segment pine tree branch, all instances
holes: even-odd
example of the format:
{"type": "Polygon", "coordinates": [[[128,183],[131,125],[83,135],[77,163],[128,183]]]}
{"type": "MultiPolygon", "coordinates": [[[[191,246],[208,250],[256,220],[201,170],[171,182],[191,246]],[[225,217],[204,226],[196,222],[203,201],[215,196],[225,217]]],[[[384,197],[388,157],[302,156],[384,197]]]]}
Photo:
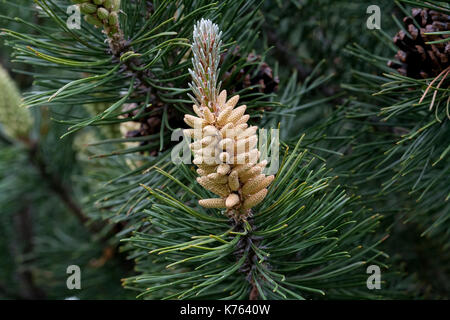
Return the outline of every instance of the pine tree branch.
{"type": "MultiPolygon", "coordinates": [[[[62,201],[67,207],[83,225],[86,225],[89,220],[86,215],[77,203],[71,196],[69,191],[59,178],[48,170],[48,165],[40,155],[39,152],[39,144],[36,142],[29,142],[28,146],[29,158],[30,162],[37,168],[44,181],[46,181],[51,189],[62,201]]],[[[89,229],[94,232],[96,232],[100,229],[94,226],[89,226],[89,229]]]]}
{"type": "MultiPolygon", "coordinates": [[[[146,78],[154,77],[151,72],[149,68],[145,68],[144,63],[137,57],[133,57],[125,59],[123,66],[122,72],[126,73],[138,80],[136,87],[138,90],[137,94],[145,94],[150,92],[152,88],[146,80],[146,78]]],[[[118,64],[122,62],[120,60],[122,55],[128,52],[135,52],[134,48],[130,45],[130,41],[125,39],[124,33],[118,21],[117,26],[117,31],[112,33],[108,32],[109,26],[104,25],[104,32],[107,36],[108,41],[110,49],[108,53],[114,57],[113,62],[118,64]]]]}
{"type": "MultiPolygon", "coordinates": [[[[134,57],[129,59],[125,59],[123,65],[122,72],[130,74],[130,76],[134,76],[138,81],[137,87],[141,89],[141,93],[145,93],[151,91],[151,86],[147,82],[145,78],[147,77],[151,77],[151,73],[149,69],[144,67],[143,63],[138,57],[134,57]]],[[[112,37],[108,40],[110,48],[109,54],[115,58],[113,62],[120,63],[120,57],[127,52],[135,52],[129,41],[124,38],[124,34],[120,27],[117,35],[112,37]]]]}
{"type": "MultiPolygon", "coordinates": [[[[243,265],[239,270],[240,272],[244,273],[247,280],[251,285],[251,290],[249,294],[249,300],[256,300],[260,297],[260,293],[258,289],[252,276],[252,272],[254,271],[257,258],[258,258],[253,249],[252,244],[257,247],[259,243],[259,238],[252,234],[252,231],[256,230],[255,227],[253,218],[249,218],[247,221],[251,228],[251,231],[240,239],[238,243],[236,251],[235,250],[236,261],[239,261],[241,259],[245,252],[248,252],[247,257],[243,265]]],[[[244,232],[245,228],[244,223],[241,221],[236,222],[234,219],[234,225],[233,229],[238,232],[244,232]]]]}
{"type": "MultiPolygon", "coordinates": [[[[32,142],[28,141],[29,150],[28,148],[30,162],[37,168],[44,181],[47,182],[50,188],[54,193],[66,206],[82,225],[86,227],[92,234],[96,234],[102,231],[108,223],[107,221],[96,221],[94,222],[90,219],[72,196],[70,191],[57,175],[53,174],[49,169],[48,165],[44,159],[39,155],[39,144],[36,142],[32,142]]],[[[108,246],[107,241],[113,236],[123,230],[123,225],[119,222],[114,224],[110,231],[102,236],[99,240],[108,246]]],[[[123,264],[128,264],[124,260],[123,264]]],[[[119,248],[116,247],[115,250],[119,248]]]]}
{"type": "MultiPolygon", "coordinates": [[[[70,195],[70,193],[57,176],[49,172],[47,164],[45,162],[39,154],[39,146],[37,142],[29,141],[24,141],[26,144],[30,162],[37,168],[44,181],[48,182],[51,189],[63,202],[84,226],[89,220],[82,210],[78,205],[74,199],[70,195]]],[[[0,139],[9,145],[14,145],[14,140],[10,139],[8,136],[4,135],[0,131],[0,139]]]]}

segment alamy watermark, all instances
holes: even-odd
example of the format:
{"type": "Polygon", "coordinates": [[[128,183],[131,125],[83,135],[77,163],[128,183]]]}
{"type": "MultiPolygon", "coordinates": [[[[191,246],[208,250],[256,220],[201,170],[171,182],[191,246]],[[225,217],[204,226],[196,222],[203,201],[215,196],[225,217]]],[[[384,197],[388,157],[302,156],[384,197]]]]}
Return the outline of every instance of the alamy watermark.
{"type": "Polygon", "coordinates": [[[279,136],[279,129],[259,129],[258,136],[258,147],[259,153],[252,153],[245,144],[239,145],[229,139],[221,139],[221,137],[208,135],[204,133],[201,127],[196,127],[194,130],[194,144],[205,145],[211,145],[212,147],[204,148],[200,148],[200,153],[196,152],[193,160],[191,149],[189,146],[193,142],[191,137],[184,134],[182,129],[173,130],[171,137],[171,141],[178,141],[184,139],[171,150],[171,160],[174,164],[178,165],[182,163],[187,164],[196,164],[196,158],[201,159],[201,163],[210,165],[226,163],[231,164],[244,164],[248,162],[254,163],[265,160],[269,163],[265,170],[265,174],[277,174],[279,167],[279,151],[280,147],[279,136]]]}
{"type": "Polygon", "coordinates": [[[66,22],[67,28],[72,30],[73,29],[81,29],[81,16],[80,7],[77,5],[70,5],[69,7],[68,5],[66,12],[69,16],[66,22]]]}
{"type": "Polygon", "coordinates": [[[81,289],[81,270],[79,266],[77,265],[69,265],[66,270],[66,273],[71,275],[67,277],[66,284],[66,285],[69,290],[80,289],[81,289]]]}
{"type": "Polygon", "coordinates": [[[367,19],[366,25],[369,30],[380,29],[381,29],[381,10],[379,6],[377,5],[370,5],[367,9],[366,13],[371,15],[367,19]]]}
{"type": "Polygon", "coordinates": [[[366,282],[367,287],[370,291],[375,289],[380,290],[381,288],[381,270],[379,266],[377,265],[371,265],[367,267],[366,272],[368,274],[370,274],[366,282]]]}

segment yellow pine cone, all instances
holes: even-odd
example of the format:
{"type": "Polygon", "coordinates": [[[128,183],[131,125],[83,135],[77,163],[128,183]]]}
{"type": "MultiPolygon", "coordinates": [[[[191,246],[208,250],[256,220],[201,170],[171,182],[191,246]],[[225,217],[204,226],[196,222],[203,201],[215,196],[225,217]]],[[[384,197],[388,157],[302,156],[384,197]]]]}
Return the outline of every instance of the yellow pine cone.
{"type": "Polygon", "coordinates": [[[225,202],[225,200],[221,198],[213,198],[209,199],[203,199],[199,201],[200,205],[207,208],[224,208],[226,207],[225,202]]]}
{"type": "Polygon", "coordinates": [[[274,176],[265,176],[262,172],[268,161],[258,162],[260,154],[257,148],[258,139],[256,134],[258,129],[256,126],[248,127],[249,115],[245,115],[246,105],[236,107],[239,100],[239,95],[234,96],[227,101],[227,94],[224,89],[216,99],[216,104],[209,107],[202,105],[194,105],[193,109],[196,115],[185,115],[184,121],[192,128],[184,130],[184,135],[194,141],[189,146],[194,155],[194,164],[198,165],[197,173],[201,176],[196,179],[204,188],[220,196],[220,198],[199,200],[199,204],[207,208],[227,208],[228,215],[240,220],[247,218],[251,213],[250,209],[263,201],[267,194],[267,188],[274,179],[274,176]]]}
{"type": "Polygon", "coordinates": [[[244,201],[243,208],[245,209],[249,209],[253,207],[262,202],[265,197],[266,197],[268,190],[266,189],[262,189],[257,193],[252,195],[244,201]]]}

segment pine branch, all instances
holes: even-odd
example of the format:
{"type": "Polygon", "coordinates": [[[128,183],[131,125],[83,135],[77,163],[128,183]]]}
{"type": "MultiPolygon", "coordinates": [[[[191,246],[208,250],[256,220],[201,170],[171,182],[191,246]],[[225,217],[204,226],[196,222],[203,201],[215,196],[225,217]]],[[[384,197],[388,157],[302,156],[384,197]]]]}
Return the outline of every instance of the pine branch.
{"type": "MultiPolygon", "coordinates": [[[[397,51],[395,63],[388,57],[375,54],[356,44],[348,48],[349,53],[365,62],[379,74],[357,71],[353,71],[354,83],[342,86],[354,94],[355,98],[348,99],[347,117],[358,132],[352,143],[354,152],[348,156],[339,169],[351,168],[347,176],[355,185],[364,186],[368,180],[380,188],[373,197],[379,199],[393,193],[397,194],[408,193],[415,205],[404,218],[421,224],[424,229],[423,235],[440,235],[444,245],[448,246],[449,198],[450,192],[447,181],[450,174],[450,166],[447,160],[449,147],[448,130],[449,123],[448,110],[449,93],[448,60],[439,53],[445,51],[445,45],[431,47],[425,41],[441,39],[443,33],[429,34],[425,30],[445,27],[445,21],[450,16],[434,11],[428,11],[426,2],[414,1],[419,7],[410,11],[400,6],[401,11],[408,16],[404,18],[404,29],[412,34],[408,36],[402,28],[392,40],[388,37],[379,37],[377,42],[381,46],[390,47],[397,51]],[[433,55],[414,55],[415,50],[424,49],[433,55]],[[392,73],[396,68],[399,73],[392,73]]],[[[442,5],[441,11],[445,12],[445,3],[435,2],[442,5]]]]}
{"type": "Polygon", "coordinates": [[[124,280],[124,286],[142,292],[138,297],[180,299],[206,298],[211,299],[241,299],[256,298],[256,288],[260,299],[299,299],[325,294],[352,297],[352,289],[366,284],[365,272],[361,269],[365,261],[384,265],[380,259],[385,255],[375,248],[383,239],[375,241],[366,237],[379,222],[379,215],[368,216],[362,205],[346,197],[338,188],[334,189],[328,186],[330,181],[323,177],[325,169],[309,171],[310,163],[298,146],[283,160],[284,164],[265,201],[255,209],[253,226],[259,226],[255,230],[248,226],[242,232],[233,228],[235,222],[224,219],[224,214],[213,209],[206,209],[196,205],[192,197],[199,198],[205,197],[208,193],[194,182],[195,173],[183,166],[179,167],[177,177],[164,173],[170,180],[164,187],[164,191],[146,187],[153,199],[153,206],[143,211],[146,226],[125,241],[134,246],[130,253],[138,261],[137,271],[141,274],[124,280]],[[181,183],[186,186],[186,191],[181,191],[175,187],[181,183]],[[341,287],[348,287],[344,292],[338,292],[341,287]],[[361,246],[362,238],[369,242],[361,246]],[[352,213],[350,207],[357,209],[352,213]]]}
{"type": "MultiPolygon", "coordinates": [[[[185,98],[186,89],[184,89],[189,63],[185,59],[188,48],[172,56],[168,51],[163,53],[169,57],[160,60],[169,64],[160,67],[159,60],[155,60],[157,65],[151,70],[160,69],[168,72],[156,74],[158,78],[163,79],[170,78],[170,82],[164,81],[170,88],[163,88],[155,87],[150,95],[132,94],[131,110],[114,115],[114,119],[121,118],[120,123],[124,123],[129,120],[141,122],[140,130],[128,131],[127,137],[120,139],[110,139],[92,144],[97,154],[91,157],[102,162],[101,168],[113,167],[116,162],[101,161],[102,158],[115,155],[120,155],[117,167],[109,171],[104,179],[108,184],[96,193],[96,204],[92,203],[92,215],[98,216],[97,209],[101,212],[102,218],[110,219],[115,222],[120,222],[125,226],[124,230],[132,230],[139,229],[141,225],[139,217],[143,214],[139,210],[149,204],[139,185],[148,181],[157,184],[158,179],[152,174],[145,171],[153,165],[165,167],[169,165],[165,159],[167,151],[154,158],[159,150],[163,150],[172,145],[167,134],[171,130],[182,125],[182,114],[189,112],[187,108],[189,103],[185,98]],[[136,147],[123,150],[110,150],[120,143],[125,143],[129,141],[135,143],[136,147]],[[144,111],[141,107],[150,103],[155,104],[144,111]],[[153,128],[154,123],[161,124],[161,127],[153,128]],[[142,158],[150,153],[151,158],[142,158]],[[162,115],[156,113],[158,109],[162,111],[162,115]],[[171,69],[175,69],[172,74],[168,75],[171,69]]],[[[215,8],[214,15],[223,12],[218,19],[222,25],[230,25],[224,36],[227,40],[225,46],[232,48],[234,37],[241,39],[239,53],[246,57],[252,49],[251,42],[257,38],[252,36],[256,31],[249,27],[245,33],[240,32],[240,25],[245,24],[250,26],[260,19],[254,10],[254,2],[244,1],[240,2],[232,1],[219,4],[210,4],[200,7],[206,12],[215,8]],[[233,16],[234,21],[228,20],[227,16],[233,16]]],[[[227,70],[231,69],[239,71],[238,75],[234,72],[229,74],[227,80],[231,90],[240,85],[243,89],[238,92],[247,105],[250,116],[259,119],[267,107],[267,110],[285,107],[272,99],[270,94],[255,91],[256,85],[249,87],[243,83],[247,74],[251,74],[256,63],[249,64],[245,59],[233,60],[233,55],[226,54],[223,63],[227,70]],[[245,65],[245,72],[241,71],[245,65]]],[[[189,7],[185,7],[187,18],[176,20],[175,24],[166,30],[175,30],[181,35],[185,36],[192,33],[191,17],[189,7]]],[[[177,11],[172,12],[173,6],[165,7],[161,4],[155,8],[155,12],[167,14],[167,18],[173,18],[177,11]]],[[[135,27],[135,34],[131,41],[138,47],[144,44],[142,32],[135,27]]],[[[113,118],[93,124],[113,124],[113,118]]],[[[60,122],[73,124],[79,121],[62,121],[60,122]]],[[[122,59],[122,63],[126,63],[128,59],[122,59]]],[[[169,26],[167,22],[160,27],[169,26]]],[[[132,92],[139,90],[133,87],[132,92]]],[[[150,62],[146,55],[146,63],[150,62]]],[[[136,52],[143,52],[142,48],[136,52]]],[[[151,79],[152,85],[156,84],[151,79]]]]}
{"type": "MultiPolygon", "coordinates": [[[[262,238],[254,235],[251,231],[256,230],[253,217],[247,220],[249,228],[249,233],[245,232],[246,230],[246,225],[241,221],[238,222],[234,221],[233,229],[234,231],[246,234],[239,240],[234,255],[236,256],[236,260],[238,261],[243,258],[245,252],[247,254],[243,264],[238,271],[245,275],[245,279],[250,283],[251,287],[248,299],[251,300],[258,300],[261,296],[260,292],[258,287],[253,279],[252,273],[256,271],[256,265],[258,262],[258,257],[254,250],[252,246],[259,248],[259,245],[262,238]]],[[[269,268],[271,266],[265,266],[269,268]]]]}
{"type": "MultiPolygon", "coordinates": [[[[28,145],[29,161],[35,166],[45,182],[47,182],[54,194],[58,196],[67,207],[76,217],[80,222],[82,224],[86,226],[89,222],[89,218],[85,215],[83,211],[77,203],[70,194],[70,192],[62,182],[55,174],[51,173],[45,160],[40,156],[39,151],[39,143],[35,142],[30,142],[28,145]]],[[[88,227],[92,232],[97,232],[100,228],[93,226],[88,227]]]]}

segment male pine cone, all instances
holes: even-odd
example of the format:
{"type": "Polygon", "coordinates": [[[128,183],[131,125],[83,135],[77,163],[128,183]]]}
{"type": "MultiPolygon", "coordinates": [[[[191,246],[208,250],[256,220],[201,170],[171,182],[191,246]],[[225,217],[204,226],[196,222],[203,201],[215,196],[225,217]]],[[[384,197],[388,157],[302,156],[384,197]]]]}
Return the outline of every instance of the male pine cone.
{"type": "Polygon", "coordinates": [[[236,220],[243,220],[251,214],[251,208],[260,203],[267,195],[267,188],[275,176],[265,176],[262,172],[268,161],[258,162],[260,153],[256,147],[258,140],[256,133],[259,127],[253,126],[249,127],[247,123],[249,116],[245,114],[246,108],[245,104],[236,108],[239,98],[238,94],[227,101],[227,94],[224,89],[217,98],[215,105],[212,105],[212,109],[194,104],[193,108],[198,117],[186,114],[184,120],[192,129],[183,130],[186,136],[195,140],[189,145],[194,154],[193,163],[198,166],[197,173],[201,176],[196,179],[204,188],[220,196],[220,198],[204,199],[199,201],[200,205],[207,208],[226,208],[228,216],[232,217],[236,220]]]}
{"type": "Polygon", "coordinates": [[[25,107],[21,106],[21,96],[16,86],[6,70],[0,65],[0,124],[2,129],[10,136],[16,138],[27,139],[32,126],[32,119],[29,111],[25,107]]]}
{"type": "Polygon", "coordinates": [[[108,36],[113,36],[120,32],[119,25],[119,20],[118,13],[120,9],[120,0],[71,0],[75,3],[79,4],[80,10],[85,15],[84,17],[85,21],[97,27],[101,27],[103,26],[108,36]]]}

